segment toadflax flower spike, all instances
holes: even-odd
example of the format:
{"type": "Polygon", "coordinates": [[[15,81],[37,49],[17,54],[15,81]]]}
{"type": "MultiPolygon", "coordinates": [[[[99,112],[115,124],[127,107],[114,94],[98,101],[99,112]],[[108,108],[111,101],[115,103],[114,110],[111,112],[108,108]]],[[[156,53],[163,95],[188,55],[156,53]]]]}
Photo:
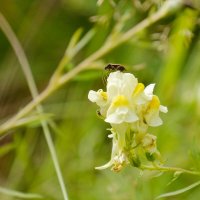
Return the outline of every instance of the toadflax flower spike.
{"type": "Polygon", "coordinates": [[[148,161],[154,162],[156,158],[155,154],[159,154],[156,144],[156,136],[152,135],[147,132],[149,126],[158,126],[162,124],[162,121],[159,115],[160,112],[167,113],[167,107],[160,105],[160,99],[152,93],[156,84],[151,84],[146,87],[141,83],[138,83],[138,81],[132,73],[124,73],[121,71],[110,72],[108,79],[105,93],[101,88],[97,91],[89,90],[88,99],[99,106],[99,111],[105,122],[109,123],[112,128],[110,129],[111,133],[108,137],[112,139],[112,152],[110,161],[104,165],[95,168],[99,170],[110,168],[115,172],[119,172],[125,166],[130,164],[136,167],[140,167],[140,157],[142,157],[141,152],[146,156],[148,161]]]}

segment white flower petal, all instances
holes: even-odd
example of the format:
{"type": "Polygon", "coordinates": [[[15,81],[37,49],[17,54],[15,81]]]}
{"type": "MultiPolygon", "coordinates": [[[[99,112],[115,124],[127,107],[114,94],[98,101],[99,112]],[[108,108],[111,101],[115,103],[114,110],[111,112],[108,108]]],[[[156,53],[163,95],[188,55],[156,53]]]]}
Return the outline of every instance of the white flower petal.
{"type": "Polygon", "coordinates": [[[97,167],[94,168],[98,170],[103,170],[112,166],[113,165],[113,161],[110,161],[104,165],[97,167]]]}
{"type": "Polygon", "coordinates": [[[130,108],[123,106],[119,107],[118,107],[115,109],[112,108],[108,110],[107,117],[105,120],[107,122],[113,124],[119,124],[125,122],[131,123],[137,121],[138,119],[138,117],[135,112],[131,111],[130,108]]]}
{"type": "Polygon", "coordinates": [[[140,105],[147,103],[146,102],[145,98],[142,96],[137,99],[137,104],[140,105]]]}
{"type": "Polygon", "coordinates": [[[108,135],[108,138],[113,138],[114,137],[113,133],[112,133],[108,135]]]}
{"type": "Polygon", "coordinates": [[[108,110],[106,119],[105,120],[106,122],[115,124],[119,124],[123,122],[124,118],[124,117],[128,111],[128,108],[123,106],[124,107],[115,107],[111,106],[108,110]]]}
{"type": "Polygon", "coordinates": [[[117,115],[114,113],[115,114],[111,114],[108,116],[107,117],[105,120],[105,122],[111,123],[114,124],[119,124],[123,122],[123,120],[121,116],[117,115]]]}
{"type": "Polygon", "coordinates": [[[121,115],[126,115],[128,113],[129,109],[128,107],[124,106],[119,106],[121,107],[117,107],[116,110],[116,114],[121,115]]]}
{"type": "Polygon", "coordinates": [[[129,73],[124,73],[122,78],[123,84],[121,90],[121,94],[122,94],[128,98],[129,99],[130,99],[134,90],[138,83],[137,77],[136,79],[135,76],[129,73]]]}
{"type": "Polygon", "coordinates": [[[124,121],[128,123],[132,123],[138,121],[139,118],[138,117],[135,112],[129,111],[127,115],[126,116],[125,120],[124,121]]]}
{"type": "Polygon", "coordinates": [[[159,116],[155,116],[153,117],[152,117],[148,120],[146,120],[149,126],[155,127],[158,126],[162,125],[163,123],[160,117],[159,116]]]}
{"type": "Polygon", "coordinates": [[[153,91],[155,84],[151,84],[147,86],[145,86],[147,87],[143,89],[144,85],[141,83],[139,83],[136,88],[135,95],[134,97],[136,101],[136,104],[139,105],[145,104],[152,100],[153,96],[153,91]]]}
{"type": "Polygon", "coordinates": [[[129,73],[123,73],[119,71],[115,71],[117,72],[110,73],[110,74],[107,80],[107,88],[108,98],[112,100],[115,96],[120,95],[125,95],[129,100],[138,82],[134,75],[129,73]]]}
{"type": "Polygon", "coordinates": [[[153,96],[153,92],[155,85],[156,84],[151,84],[145,87],[147,88],[144,89],[144,93],[147,99],[150,100],[151,100],[153,96]]]}
{"type": "Polygon", "coordinates": [[[91,102],[95,102],[98,101],[99,97],[99,96],[96,91],[90,90],[88,94],[88,98],[91,102]]]}
{"type": "Polygon", "coordinates": [[[144,115],[146,121],[149,126],[158,126],[162,124],[162,121],[160,117],[159,116],[159,107],[158,109],[156,108],[149,110],[145,115],[145,117],[144,115]]]}
{"type": "Polygon", "coordinates": [[[153,93],[154,88],[155,86],[155,82],[154,84],[150,84],[147,86],[146,87],[144,90],[145,94],[148,95],[152,95],[153,93]]]}
{"type": "Polygon", "coordinates": [[[108,98],[112,101],[113,98],[119,94],[119,92],[121,85],[121,74],[122,76],[121,72],[117,71],[117,72],[110,73],[108,78],[107,81],[107,88],[108,98]]]}
{"type": "Polygon", "coordinates": [[[167,113],[168,112],[168,108],[164,106],[160,105],[159,110],[164,113],[167,113]]]}
{"type": "Polygon", "coordinates": [[[111,102],[119,93],[119,87],[117,82],[116,84],[112,82],[113,83],[107,84],[107,85],[108,100],[111,102]]]}
{"type": "Polygon", "coordinates": [[[92,102],[96,103],[97,105],[101,107],[101,109],[104,109],[106,104],[107,104],[107,98],[106,100],[104,95],[101,94],[105,93],[107,95],[102,89],[99,89],[97,92],[92,90],[89,91],[88,95],[88,99],[92,102]]]}

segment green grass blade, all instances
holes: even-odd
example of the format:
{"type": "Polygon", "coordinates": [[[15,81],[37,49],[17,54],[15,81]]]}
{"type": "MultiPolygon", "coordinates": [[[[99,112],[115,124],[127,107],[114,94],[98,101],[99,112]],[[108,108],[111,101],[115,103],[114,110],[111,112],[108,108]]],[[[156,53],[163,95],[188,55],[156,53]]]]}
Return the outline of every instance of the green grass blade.
{"type": "Polygon", "coordinates": [[[6,188],[0,187],[0,193],[14,197],[22,199],[41,199],[45,198],[40,195],[38,194],[29,193],[25,193],[14,190],[8,189],[6,188]]]}
{"type": "Polygon", "coordinates": [[[198,186],[199,184],[200,186],[200,181],[198,181],[186,187],[179,190],[178,190],[171,192],[166,193],[158,196],[156,199],[160,199],[161,198],[175,196],[181,194],[190,190],[198,186]]]}
{"type": "MultiPolygon", "coordinates": [[[[71,42],[70,45],[67,49],[66,51],[66,55],[68,55],[70,59],[72,58],[81,50],[87,45],[94,35],[95,33],[94,29],[92,29],[86,33],[80,40],[81,41],[76,41],[77,43],[72,45],[74,45],[74,46],[70,48],[69,47],[71,46],[71,42]]],[[[75,35],[76,37],[76,34],[75,35]]]]}
{"type": "Polygon", "coordinates": [[[80,38],[83,31],[82,27],[81,29],[80,27],[79,29],[75,31],[75,32],[72,36],[67,48],[65,54],[68,55],[71,50],[72,49],[76,46],[80,38]]]}

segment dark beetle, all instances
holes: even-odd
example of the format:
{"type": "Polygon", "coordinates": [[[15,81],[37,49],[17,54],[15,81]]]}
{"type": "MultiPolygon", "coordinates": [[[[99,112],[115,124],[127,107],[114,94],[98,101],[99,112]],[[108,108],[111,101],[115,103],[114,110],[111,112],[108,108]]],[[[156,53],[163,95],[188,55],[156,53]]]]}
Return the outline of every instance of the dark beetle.
{"type": "Polygon", "coordinates": [[[108,64],[105,68],[105,70],[110,72],[115,71],[121,71],[122,72],[126,70],[124,66],[117,64],[108,64]]]}

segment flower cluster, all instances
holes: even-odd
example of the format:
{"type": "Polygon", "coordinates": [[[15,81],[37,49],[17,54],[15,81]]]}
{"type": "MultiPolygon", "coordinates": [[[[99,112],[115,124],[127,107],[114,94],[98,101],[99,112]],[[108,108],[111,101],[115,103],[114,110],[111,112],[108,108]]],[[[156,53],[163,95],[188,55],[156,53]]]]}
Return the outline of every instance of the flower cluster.
{"type": "Polygon", "coordinates": [[[98,115],[102,117],[106,123],[110,123],[112,128],[110,129],[111,133],[108,137],[112,139],[112,144],[113,142],[111,157],[110,161],[106,164],[95,169],[104,169],[110,167],[114,171],[118,172],[126,165],[130,164],[136,167],[140,167],[141,163],[141,154],[145,155],[148,161],[154,161],[159,159],[159,152],[156,145],[156,136],[148,133],[148,126],[158,126],[162,124],[162,121],[159,115],[160,112],[167,113],[167,107],[160,105],[159,99],[153,92],[155,84],[151,84],[146,87],[141,83],[138,83],[138,81],[133,74],[117,71],[109,74],[107,81],[107,91],[105,92],[101,89],[97,91],[90,90],[88,96],[89,100],[95,103],[99,106],[98,115]]]}

